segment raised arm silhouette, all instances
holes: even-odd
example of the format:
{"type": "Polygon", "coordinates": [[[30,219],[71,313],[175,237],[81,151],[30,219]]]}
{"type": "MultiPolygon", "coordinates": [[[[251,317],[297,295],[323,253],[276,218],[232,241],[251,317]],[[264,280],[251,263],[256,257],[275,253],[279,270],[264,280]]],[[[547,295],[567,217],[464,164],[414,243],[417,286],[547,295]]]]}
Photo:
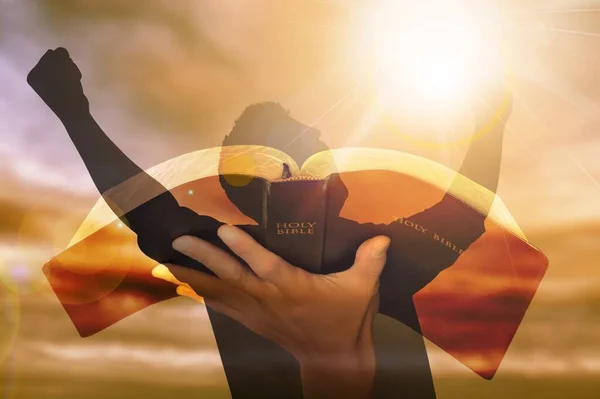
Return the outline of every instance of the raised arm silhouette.
{"type": "MultiPolygon", "coordinates": [[[[223,223],[210,217],[199,215],[189,209],[180,206],[168,190],[131,161],[107,136],[94,120],[81,83],[81,73],[64,47],[47,51],[28,76],[28,83],[63,123],[99,191],[113,210],[137,235],[140,249],[156,262],[179,264],[207,272],[199,263],[172,249],[172,241],[179,236],[190,235],[202,238],[226,250],[226,246],[216,237],[216,230],[223,223]],[[110,190],[134,176],[136,180],[135,194],[129,197],[117,195],[110,190]]],[[[392,240],[389,256],[380,280],[380,312],[408,325],[416,331],[420,331],[412,296],[458,259],[461,253],[432,248],[417,235],[412,235],[395,223],[387,225],[361,224],[342,218],[335,212],[328,217],[327,224],[343,241],[355,243],[355,249],[366,239],[379,235],[388,235],[392,240]],[[420,258],[428,269],[425,274],[401,266],[409,259],[420,258]]],[[[291,355],[276,345],[255,334],[236,321],[208,307],[208,311],[231,392],[233,398],[302,398],[299,368],[291,355]]],[[[223,141],[223,145],[263,145],[286,151],[300,165],[309,155],[328,149],[319,139],[319,132],[294,120],[284,108],[274,102],[249,106],[223,141]]],[[[495,193],[497,187],[501,158],[504,127],[512,109],[510,99],[501,106],[503,92],[497,86],[488,98],[485,92],[475,108],[478,131],[490,125],[489,132],[471,143],[459,172],[495,193]]],[[[423,337],[394,342],[397,347],[393,353],[404,353],[403,360],[390,366],[387,361],[379,361],[383,353],[378,353],[378,369],[374,397],[398,397],[400,391],[407,397],[436,398],[423,337]]],[[[458,239],[456,244],[465,250],[485,232],[484,222],[493,200],[486,204],[486,211],[477,218],[466,205],[447,193],[437,205],[405,219],[443,234],[451,231],[458,239]]],[[[352,264],[349,253],[335,246],[324,250],[325,273],[338,271],[352,264]]],[[[260,223],[260,218],[243,207],[242,190],[219,179],[229,198],[248,216],[260,223]]],[[[340,211],[348,194],[342,181],[334,175],[330,182],[340,211]]],[[[252,235],[257,226],[240,226],[252,235]]]]}
{"type": "Polygon", "coordinates": [[[190,262],[181,258],[180,254],[171,248],[172,240],[185,234],[193,234],[213,241],[217,240],[215,230],[222,224],[210,217],[198,215],[189,209],[180,206],[172,194],[161,184],[150,176],[126,156],[110,139],[99,126],[92,115],[81,82],[82,75],[66,49],[58,48],[54,50],[48,50],[28,75],[27,80],[30,85],[62,122],[86,166],[95,185],[115,214],[137,234],[139,246],[145,254],[159,262],[172,261],[174,257],[183,262],[190,262]],[[132,178],[136,179],[128,195],[112,192],[111,189],[132,178]]]}

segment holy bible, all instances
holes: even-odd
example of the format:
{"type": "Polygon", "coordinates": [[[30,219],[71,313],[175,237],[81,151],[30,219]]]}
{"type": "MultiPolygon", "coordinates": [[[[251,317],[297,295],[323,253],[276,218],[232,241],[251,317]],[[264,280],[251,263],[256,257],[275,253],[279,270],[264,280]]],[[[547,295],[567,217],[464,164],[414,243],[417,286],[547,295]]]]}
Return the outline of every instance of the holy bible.
{"type": "Polygon", "coordinates": [[[292,264],[314,273],[334,273],[351,267],[357,247],[367,239],[381,234],[391,237],[388,259],[380,280],[380,312],[403,322],[485,378],[493,378],[549,265],[547,258],[529,243],[503,203],[495,194],[445,166],[420,157],[392,150],[351,148],[327,151],[313,155],[300,167],[286,154],[271,148],[256,146],[232,146],[208,149],[186,154],[158,165],[103,194],[79,229],[68,247],[44,266],[44,271],[57,296],[82,336],[91,335],[152,304],[175,296],[174,287],[168,283],[151,278],[150,270],[162,259],[207,271],[204,267],[174,253],[170,245],[171,240],[183,234],[194,234],[224,248],[216,236],[216,230],[221,223],[239,225],[263,245],[292,264]],[[140,237],[128,228],[129,222],[144,223],[143,215],[165,219],[164,227],[140,237]],[[168,194],[177,199],[178,209],[176,213],[161,212],[161,198],[168,194]],[[146,184],[149,177],[161,183],[169,192],[157,192],[146,184]],[[166,220],[171,216],[179,221],[176,229],[166,220]]]}

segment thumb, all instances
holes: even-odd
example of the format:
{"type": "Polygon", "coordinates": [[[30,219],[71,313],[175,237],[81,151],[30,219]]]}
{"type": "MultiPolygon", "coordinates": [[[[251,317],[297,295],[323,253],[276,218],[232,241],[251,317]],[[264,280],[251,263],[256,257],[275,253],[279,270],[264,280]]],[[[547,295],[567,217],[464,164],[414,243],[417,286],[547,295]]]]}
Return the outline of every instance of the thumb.
{"type": "Polygon", "coordinates": [[[390,239],[385,236],[378,236],[364,242],[357,251],[354,265],[347,271],[367,283],[377,284],[379,278],[387,259],[387,250],[390,244],[390,239]]]}

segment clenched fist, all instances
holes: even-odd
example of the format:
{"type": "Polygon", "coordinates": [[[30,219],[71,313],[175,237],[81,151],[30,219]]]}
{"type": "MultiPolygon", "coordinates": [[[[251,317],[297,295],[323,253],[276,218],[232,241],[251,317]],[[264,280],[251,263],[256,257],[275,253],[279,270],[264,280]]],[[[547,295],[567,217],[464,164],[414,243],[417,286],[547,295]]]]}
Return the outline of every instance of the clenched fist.
{"type": "Polygon", "coordinates": [[[82,75],[78,68],[71,58],[68,52],[65,48],[60,47],[54,50],[49,50],[45,53],[37,64],[30,72],[27,77],[27,82],[47,105],[51,108],[56,115],[60,117],[76,112],[86,111],[89,110],[89,104],[82,87],[81,82],[82,75]]]}

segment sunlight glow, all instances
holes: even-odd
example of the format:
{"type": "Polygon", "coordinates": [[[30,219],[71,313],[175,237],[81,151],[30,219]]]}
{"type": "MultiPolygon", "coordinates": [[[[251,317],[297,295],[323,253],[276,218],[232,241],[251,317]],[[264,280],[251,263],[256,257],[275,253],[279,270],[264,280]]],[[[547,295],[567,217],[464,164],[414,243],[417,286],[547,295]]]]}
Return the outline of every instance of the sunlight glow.
{"type": "Polygon", "coordinates": [[[493,70],[498,70],[500,63],[500,46],[497,24],[488,12],[470,2],[460,1],[438,1],[410,2],[394,0],[384,0],[374,14],[373,23],[373,64],[375,83],[379,95],[384,102],[397,102],[408,97],[412,103],[418,102],[423,105],[434,106],[455,101],[463,97],[470,88],[493,70]]]}

